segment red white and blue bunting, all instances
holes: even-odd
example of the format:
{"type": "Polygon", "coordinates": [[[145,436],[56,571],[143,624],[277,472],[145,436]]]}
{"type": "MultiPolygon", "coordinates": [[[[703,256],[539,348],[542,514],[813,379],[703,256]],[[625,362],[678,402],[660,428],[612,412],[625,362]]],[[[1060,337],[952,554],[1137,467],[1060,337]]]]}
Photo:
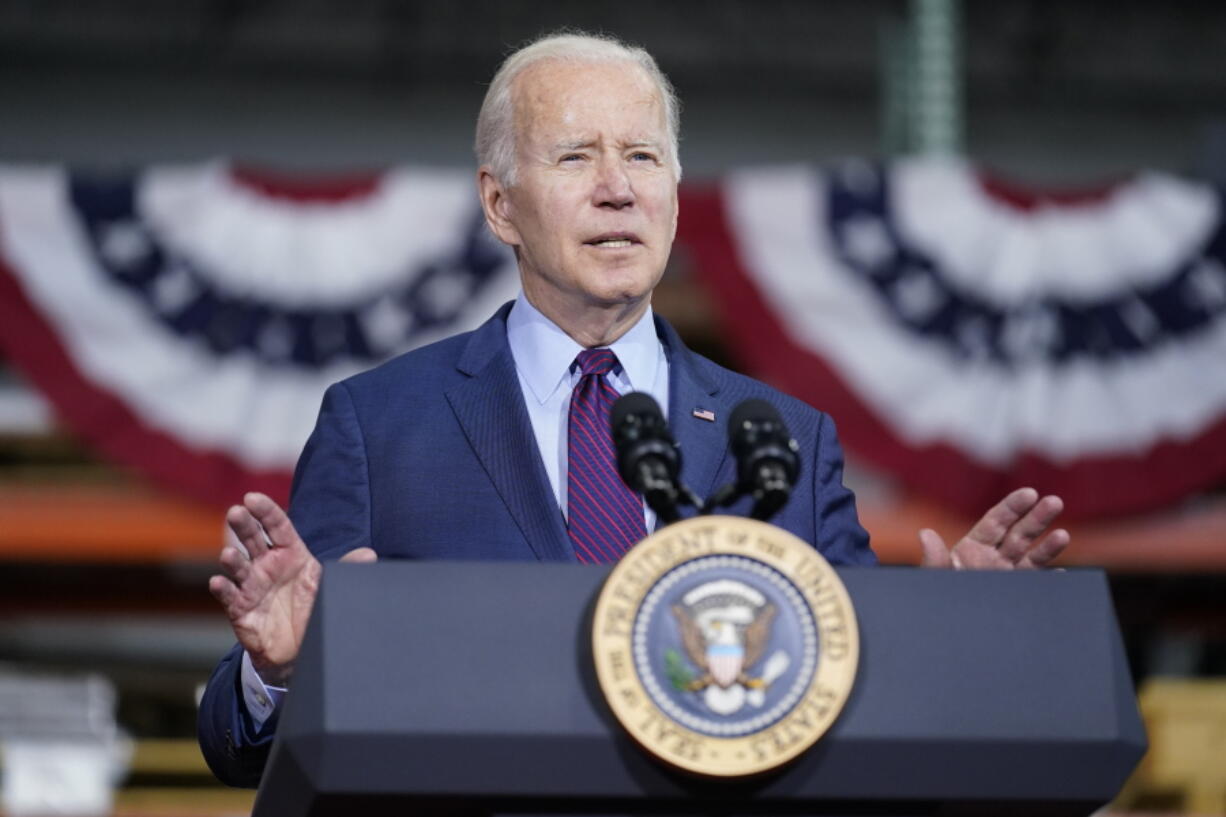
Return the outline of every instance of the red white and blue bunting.
{"type": "Polygon", "coordinates": [[[1226,243],[1220,190],[1167,176],[1147,174],[1079,201],[1005,200],[963,163],[902,163],[884,167],[853,161],[824,172],[806,166],[731,173],[710,197],[691,201],[682,222],[699,271],[717,295],[734,343],[754,371],[835,416],[844,443],[852,452],[897,476],[916,490],[970,512],[980,512],[1009,489],[1025,483],[1063,495],[1073,516],[1120,514],[1160,507],[1226,479],[1226,243]]]}
{"type": "MultiPolygon", "coordinates": [[[[749,370],[834,415],[847,450],[928,495],[976,514],[1013,486],[1027,484],[1063,494],[1073,516],[1118,515],[1166,505],[1226,480],[1226,243],[1220,190],[1167,176],[1142,175],[1082,201],[1005,201],[965,164],[851,162],[828,170],[797,166],[730,173],[716,185],[683,185],[678,240],[720,306],[730,343],[749,370]]],[[[229,503],[245,489],[262,489],[282,498],[327,384],[399,352],[477,325],[519,289],[512,256],[483,230],[471,173],[407,168],[324,185],[261,175],[218,164],[154,168],[109,179],[45,167],[0,167],[0,348],[53,402],[60,416],[104,453],[209,502],[229,503]]]]}
{"type": "Polygon", "coordinates": [[[117,178],[90,177],[48,168],[0,169],[0,340],[6,353],[53,402],[60,416],[103,452],[204,500],[226,504],[251,488],[286,497],[292,468],[314,422],[323,391],[331,383],[409,348],[474,327],[519,290],[512,256],[483,227],[470,173],[404,169],[339,185],[283,184],[247,176],[219,163],[200,166],[156,168],[117,178]]]}

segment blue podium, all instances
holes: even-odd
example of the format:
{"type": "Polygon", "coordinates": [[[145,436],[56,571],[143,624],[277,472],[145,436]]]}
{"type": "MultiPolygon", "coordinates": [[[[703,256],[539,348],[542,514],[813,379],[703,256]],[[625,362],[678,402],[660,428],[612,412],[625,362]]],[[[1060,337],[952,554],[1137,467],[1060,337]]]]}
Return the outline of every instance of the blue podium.
{"type": "Polygon", "coordinates": [[[861,656],[855,689],[838,721],[814,748],[780,771],[748,781],[712,781],[669,769],[642,752],[619,728],[595,683],[590,640],[592,605],[609,568],[564,564],[403,562],[368,565],[328,564],[255,807],[254,817],[421,814],[898,814],[1084,815],[1113,799],[1147,747],[1105,577],[1098,571],[983,573],[881,568],[839,570],[860,620],[861,656]]]}

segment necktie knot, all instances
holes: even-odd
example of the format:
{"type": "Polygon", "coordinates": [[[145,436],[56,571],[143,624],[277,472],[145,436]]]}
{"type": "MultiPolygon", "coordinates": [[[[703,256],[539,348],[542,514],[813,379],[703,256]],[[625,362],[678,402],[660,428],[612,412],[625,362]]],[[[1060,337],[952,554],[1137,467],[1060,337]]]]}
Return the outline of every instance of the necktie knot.
{"type": "Polygon", "coordinates": [[[580,352],[577,356],[575,362],[583,375],[595,375],[602,376],[606,375],[616,367],[619,361],[611,349],[604,348],[587,349],[580,352]]]}

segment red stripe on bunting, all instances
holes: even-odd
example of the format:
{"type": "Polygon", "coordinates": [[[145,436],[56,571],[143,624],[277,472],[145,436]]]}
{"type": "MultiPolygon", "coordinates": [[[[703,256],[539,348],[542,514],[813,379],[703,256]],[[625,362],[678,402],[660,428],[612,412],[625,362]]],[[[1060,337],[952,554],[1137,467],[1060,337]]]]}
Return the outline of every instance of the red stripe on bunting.
{"type": "Polygon", "coordinates": [[[284,506],[288,499],[291,479],[290,472],[253,470],[223,452],[190,447],[181,441],[145,424],[122,400],[89,379],[76,366],[49,323],[27,297],[18,278],[0,254],[0,349],[54,405],[60,419],[111,461],[142,470],[162,484],[198,500],[222,506],[236,503],[246,491],[262,491],[284,506]]]}
{"type": "Polygon", "coordinates": [[[1108,200],[1134,177],[1128,176],[1083,188],[1051,189],[1036,189],[1005,178],[992,172],[981,169],[976,172],[976,178],[983,191],[994,200],[1024,212],[1030,212],[1045,206],[1076,207],[1099,205],[1108,200]]]}
{"type": "Polygon", "coordinates": [[[229,168],[230,177],[240,185],[267,197],[304,203],[335,203],[363,198],[372,195],[378,188],[383,174],[376,172],[365,172],[313,177],[287,173],[236,163],[229,168]]]}
{"type": "Polygon", "coordinates": [[[733,352],[752,374],[834,416],[842,443],[854,454],[897,477],[913,491],[977,517],[1014,488],[1030,485],[1043,493],[1058,493],[1065,501],[1067,519],[1136,513],[1161,508],[1221,482],[1226,473],[1226,418],[1206,428],[1201,434],[1186,440],[1160,442],[1137,456],[1084,457],[1062,464],[1033,453],[1023,453],[1007,471],[985,467],[947,443],[914,446],[904,441],[855,394],[827,362],[792,339],[749,276],[726,220],[722,190],[711,185],[688,185],[681,192],[678,237],[695,259],[696,273],[713,295],[733,352]]]}

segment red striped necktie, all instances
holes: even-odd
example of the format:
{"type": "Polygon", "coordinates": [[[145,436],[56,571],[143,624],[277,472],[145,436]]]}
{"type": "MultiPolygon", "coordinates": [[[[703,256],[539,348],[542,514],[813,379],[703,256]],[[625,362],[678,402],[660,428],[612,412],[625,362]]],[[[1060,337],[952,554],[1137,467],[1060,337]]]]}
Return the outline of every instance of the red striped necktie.
{"type": "Polygon", "coordinates": [[[611,349],[601,348],[581,351],[574,362],[582,374],[571,395],[568,426],[568,481],[567,504],[569,533],[578,561],[592,563],[615,562],[630,547],[647,535],[641,497],[630,490],[618,474],[610,427],[610,408],[619,395],[608,383],[606,375],[620,364],[611,349]]]}

